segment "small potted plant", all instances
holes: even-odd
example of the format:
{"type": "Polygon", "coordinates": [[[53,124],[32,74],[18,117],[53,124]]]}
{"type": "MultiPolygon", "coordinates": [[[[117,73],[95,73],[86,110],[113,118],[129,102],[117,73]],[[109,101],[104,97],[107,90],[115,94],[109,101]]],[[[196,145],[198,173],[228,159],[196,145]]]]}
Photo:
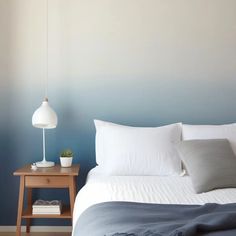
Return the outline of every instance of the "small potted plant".
{"type": "Polygon", "coordinates": [[[71,167],[72,163],[73,155],[73,153],[71,149],[66,149],[62,151],[60,155],[60,162],[62,167],[71,167]]]}

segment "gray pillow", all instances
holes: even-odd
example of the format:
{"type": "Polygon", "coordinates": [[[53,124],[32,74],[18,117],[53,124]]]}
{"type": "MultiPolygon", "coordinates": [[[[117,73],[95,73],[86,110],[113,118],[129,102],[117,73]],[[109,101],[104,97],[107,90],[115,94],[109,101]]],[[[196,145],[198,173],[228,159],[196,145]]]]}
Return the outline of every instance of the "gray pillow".
{"type": "Polygon", "coordinates": [[[236,158],[228,140],[224,139],[215,139],[211,140],[194,140],[184,141],[178,144],[177,149],[191,179],[194,188],[197,193],[207,192],[208,191],[219,188],[225,188],[236,187],[236,158]]]}

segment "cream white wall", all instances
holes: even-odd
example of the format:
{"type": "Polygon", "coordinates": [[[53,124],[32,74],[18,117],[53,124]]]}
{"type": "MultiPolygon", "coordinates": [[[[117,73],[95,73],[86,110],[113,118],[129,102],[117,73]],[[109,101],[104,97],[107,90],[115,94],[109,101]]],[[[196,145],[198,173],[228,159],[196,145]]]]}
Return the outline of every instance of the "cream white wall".
{"type": "MultiPolygon", "coordinates": [[[[166,77],[174,79],[209,79],[213,80],[234,75],[235,70],[236,4],[234,0],[138,0],[49,0],[49,45],[51,77],[57,77],[56,82],[64,81],[64,77],[68,75],[76,78],[72,81],[77,83],[76,77],[113,75],[123,77],[130,77],[155,76],[161,80],[166,77]]],[[[7,28],[2,26],[3,34],[8,33],[11,41],[6,43],[10,48],[11,54],[10,66],[14,68],[12,73],[26,80],[30,77],[40,85],[43,74],[45,54],[45,0],[1,0],[2,23],[7,22],[7,28]],[[6,13],[5,8],[10,12],[6,13]]],[[[1,46],[6,50],[5,45],[1,46]]]]}

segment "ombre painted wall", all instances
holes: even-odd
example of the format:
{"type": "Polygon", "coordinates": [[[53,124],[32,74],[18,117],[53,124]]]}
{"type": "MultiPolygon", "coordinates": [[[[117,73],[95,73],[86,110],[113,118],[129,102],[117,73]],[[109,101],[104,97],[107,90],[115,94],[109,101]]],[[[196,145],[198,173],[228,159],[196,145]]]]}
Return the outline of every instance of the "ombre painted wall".
{"type": "MultiPolygon", "coordinates": [[[[95,166],[95,129],[93,123],[94,118],[107,120],[129,125],[142,126],[156,126],[180,121],[195,124],[220,124],[236,122],[236,0],[231,0],[49,0],[49,74],[48,89],[50,103],[57,113],[59,121],[57,129],[47,131],[47,158],[57,162],[60,150],[66,147],[72,148],[75,153],[75,162],[81,163],[81,174],[79,179],[79,187],[83,185],[87,171],[95,166]]],[[[45,1],[39,0],[0,0],[0,143],[1,147],[0,162],[0,225],[15,225],[19,179],[11,174],[14,170],[26,164],[40,160],[42,156],[41,130],[32,127],[31,122],[32,114],[40,104],[44,96],[46,32],[45,1]]],[[[68,200],[67,193],[49,190],[44,192],[35,191],[35,198],[42,197],[63,199],[68,200]]],[[[48,221],[38,220],[34,224],[64,224],[64,221],[48,221]]]]}

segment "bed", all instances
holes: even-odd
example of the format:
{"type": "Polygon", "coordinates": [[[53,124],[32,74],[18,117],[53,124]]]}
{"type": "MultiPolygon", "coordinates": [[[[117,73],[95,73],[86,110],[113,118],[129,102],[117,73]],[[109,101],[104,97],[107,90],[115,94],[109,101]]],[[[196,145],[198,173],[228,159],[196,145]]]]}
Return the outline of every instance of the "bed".
{"type": "MultiPolygon", "coordinates": [[[[103,174],[99,167],[96,167],[90,171],[88,175],[86,184],[79,192],[76,198],[73,219],[73,225],[75,226],[81,215],[85,210],[94,205],[99,203],[115,201],[137,202],[142,203],[174,204],[193,205],[201,205],[207,203],[227,204],[236,202],[236,188],[219,189],[205,193],[200,194],[196,194],[193,190],[189,176],[171,177],[149,176],[107,176],[103,174]]],[[[75,231],[72,236],[77,236],[75,231]]]]}
{"type": "Polygon", "coordinates": [[[176,204],[199,204],[210,203],[208,202],[223,204],[236,202],[236,188],[223,189],[219,189],[205,193],[199,194],[194,193],[189,176],[177,177],[142,176],[109,176],[103,175],[99,167],[96,167],[89,172],[86,185],[80,190],[76,198],[73,218],[74,226],[82,212],[92,205],[103,202],[116,201],[142,202],[147,203],[176,204]]]}
{"type": "Polygon", "coordinates": [[[104,165],[101,165],[101,161],[97,160],[100,165],[92,169],[88,174],[86,184],[79,192],[76,198],[73,217],[73,236],[145,236],[185,236],[199,235],[216,236],[220,235],[231,236],[236,235],[236,188],[232,187],[224,188],[219,188],[197,194],[189,175],[184,174],[172,175],[149,175],[141,174],[125,175],[111,174],[104,170],[104,165]]]}

